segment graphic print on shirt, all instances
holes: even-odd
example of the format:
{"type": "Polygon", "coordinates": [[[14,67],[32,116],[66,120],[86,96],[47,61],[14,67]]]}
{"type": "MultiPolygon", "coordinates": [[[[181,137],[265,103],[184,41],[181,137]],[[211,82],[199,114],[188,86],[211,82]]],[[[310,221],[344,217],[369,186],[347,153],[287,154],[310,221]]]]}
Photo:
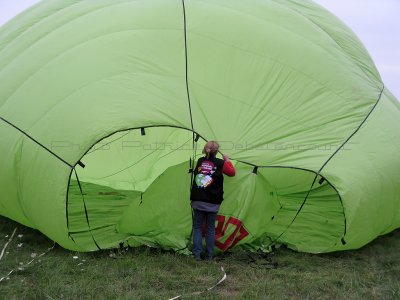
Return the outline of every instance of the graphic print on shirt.
{"type": "Polygon", "coordinates": [[[198,173],[195,178],[196,185],[201,188],[205,188],[213,183],[213,180],[212,176],[214,173],[216,168],[214,164],[212,162],[208,161],[203,161],[201,165],[201,166],[198,167],[198,173]]]}

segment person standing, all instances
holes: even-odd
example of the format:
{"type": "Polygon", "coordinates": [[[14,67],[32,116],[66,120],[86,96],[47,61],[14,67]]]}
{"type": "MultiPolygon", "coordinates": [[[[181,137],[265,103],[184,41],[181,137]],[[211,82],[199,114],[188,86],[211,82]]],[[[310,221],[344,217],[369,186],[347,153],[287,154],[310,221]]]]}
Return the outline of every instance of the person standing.
{"type": "Polygon", "coordinates": [[[223,159],[216,158],[219,148],[219,144],[215,141],[208,141],[205,145],[202,152],[205,155],[199,159],[194,170],[194,178],[192,184],[190,199],[194,214],[193,217],[193,245],[192,254],[196,260],[200,260],[202,253],[202,231],[204,223],[206,228],[206,248],[205,259],[210,260],[214,258],[215,236],[215,225],[216,217],[223,199],[223,174],[231,177],[235,175],[236,171],[232,163],[227,155],[223,155],[223,159]]]}

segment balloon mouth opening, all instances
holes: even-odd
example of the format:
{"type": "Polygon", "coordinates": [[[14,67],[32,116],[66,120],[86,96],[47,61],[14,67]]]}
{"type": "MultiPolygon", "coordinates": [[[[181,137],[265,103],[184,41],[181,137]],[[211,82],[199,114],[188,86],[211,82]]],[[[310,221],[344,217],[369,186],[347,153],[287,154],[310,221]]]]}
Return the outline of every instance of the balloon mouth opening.
{"type": "MultiPolygon", "coordinates": [[[[189,196],[191,177],[189,169],[193,167],[193,162],[201,155],[201,148],[206,141],[188,129],[166,126],[154,126],[118,131],[99,141],[89,149],[80,161],[81,166],[77,165],[71,175],[68,191],[67,212],[69,237],[84,251],[108,248],[113,247],[122,241],[145,235],[151,235],[146,228],[151,228],[153,224],[147,224],[152,222],[159,225],[160,220],[154,220],[156,215],[169,210],[173,207],[184,209],[189,217],[191,216],[189,196]],[[157,203],[163,209],[150,208],[157,203]]],[[[186,235],[190,235],[187,230],[183,230],[186,235]]],[[[142,244],[147,242],[142,238],[142,244]]]]}
{"type": "MultiPolygon", "coordinates": [[[[189,129],[166,126],[159,126],[119,131],[97,142],[81,160],[82,166],[76,166],[69,183],[67,205],[67,219],[69,235],[81,251],[91,251],[101,249],[118,247],[121,243],[132,246],[145,245],[175,250],[186,249],[190,242],[192,218],[190,203],[191,170],[202,152],[205,140],[189,129]]],[[[344,237],[346,230],[346,223],[342,201],[337,191],[326,179],[312,171],[304,169],[283,167],[256,167],[242,163],[236,163],[237,173],[234,180],[225,182],[224,202],[220,211],[225,221],[218,225],[222,228],[220,239],[223,246],[228,240],[235,244],[235,237],[227,239],[225,235],[243,233],[230,226],[239,222],[248,230],[249,244],[267,240],[286,245],[297,250],[308,249],[310,242],[320,246],[313,246],[314,252],[323,252],[335,246],[344,237]],[[255,222],[254,217],[259,215],[259,220],[255,222]],[[228,224],[233,217],[236,221],[228,224]],[[327,234],[320,234],[324,229],[327,234]]]]}

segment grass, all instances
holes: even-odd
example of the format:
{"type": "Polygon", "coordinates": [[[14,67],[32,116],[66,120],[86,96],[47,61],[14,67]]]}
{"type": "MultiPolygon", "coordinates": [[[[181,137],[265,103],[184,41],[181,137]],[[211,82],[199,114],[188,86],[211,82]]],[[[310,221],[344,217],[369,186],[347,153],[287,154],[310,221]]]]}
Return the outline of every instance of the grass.
{"type": "MultiPolygon", "coordinates": [[[[68,251],[56,245],[54,249],[22,270],[18,270],[7,279],[0,283],[0,299],[168,299],[184,293],[183,299],[364,299],[400,299],[400,230],[378,239],[360,250],[317,255],[294,252],[283,247],[276,249],[274,255],[266,257],[258,254],[250,254],[238,249],[224,255],[221,260],[214,262],[197,262],[188,257],[152,248],[137,248],[124,251],[106,251],[87,253],[79,253],[68,251]],[[203,291],[217,283],[222,276],[221,265],[226,270],[227,278],[222,284],[211,291],[198,295],[190,294],[199,291],[203,291]]],[[[16,226],[17,232],[0,263],[0,278],[11,270],[30,261],[32,253],[41,254],[54,244],[40,233],[4,218],[0,216],[0,252],[16,226]]]]}

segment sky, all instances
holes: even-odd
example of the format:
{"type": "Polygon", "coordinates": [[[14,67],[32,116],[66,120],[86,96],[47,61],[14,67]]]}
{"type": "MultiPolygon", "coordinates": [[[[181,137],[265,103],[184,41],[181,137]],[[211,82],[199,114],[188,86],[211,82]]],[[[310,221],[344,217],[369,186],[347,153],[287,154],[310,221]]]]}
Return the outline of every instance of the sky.
{"type": "MultiPolygon", "coordinates": [[[[400,100],[400,17],[400,0],[313,0],[326,8],[337,16],[354,31],[366,47],[369,53],[373,59],[382,77],[384,82],[391,92],[400,100]]],[[[0,26],[19,13],[40,0],[0,0],[0,26]]]]}

